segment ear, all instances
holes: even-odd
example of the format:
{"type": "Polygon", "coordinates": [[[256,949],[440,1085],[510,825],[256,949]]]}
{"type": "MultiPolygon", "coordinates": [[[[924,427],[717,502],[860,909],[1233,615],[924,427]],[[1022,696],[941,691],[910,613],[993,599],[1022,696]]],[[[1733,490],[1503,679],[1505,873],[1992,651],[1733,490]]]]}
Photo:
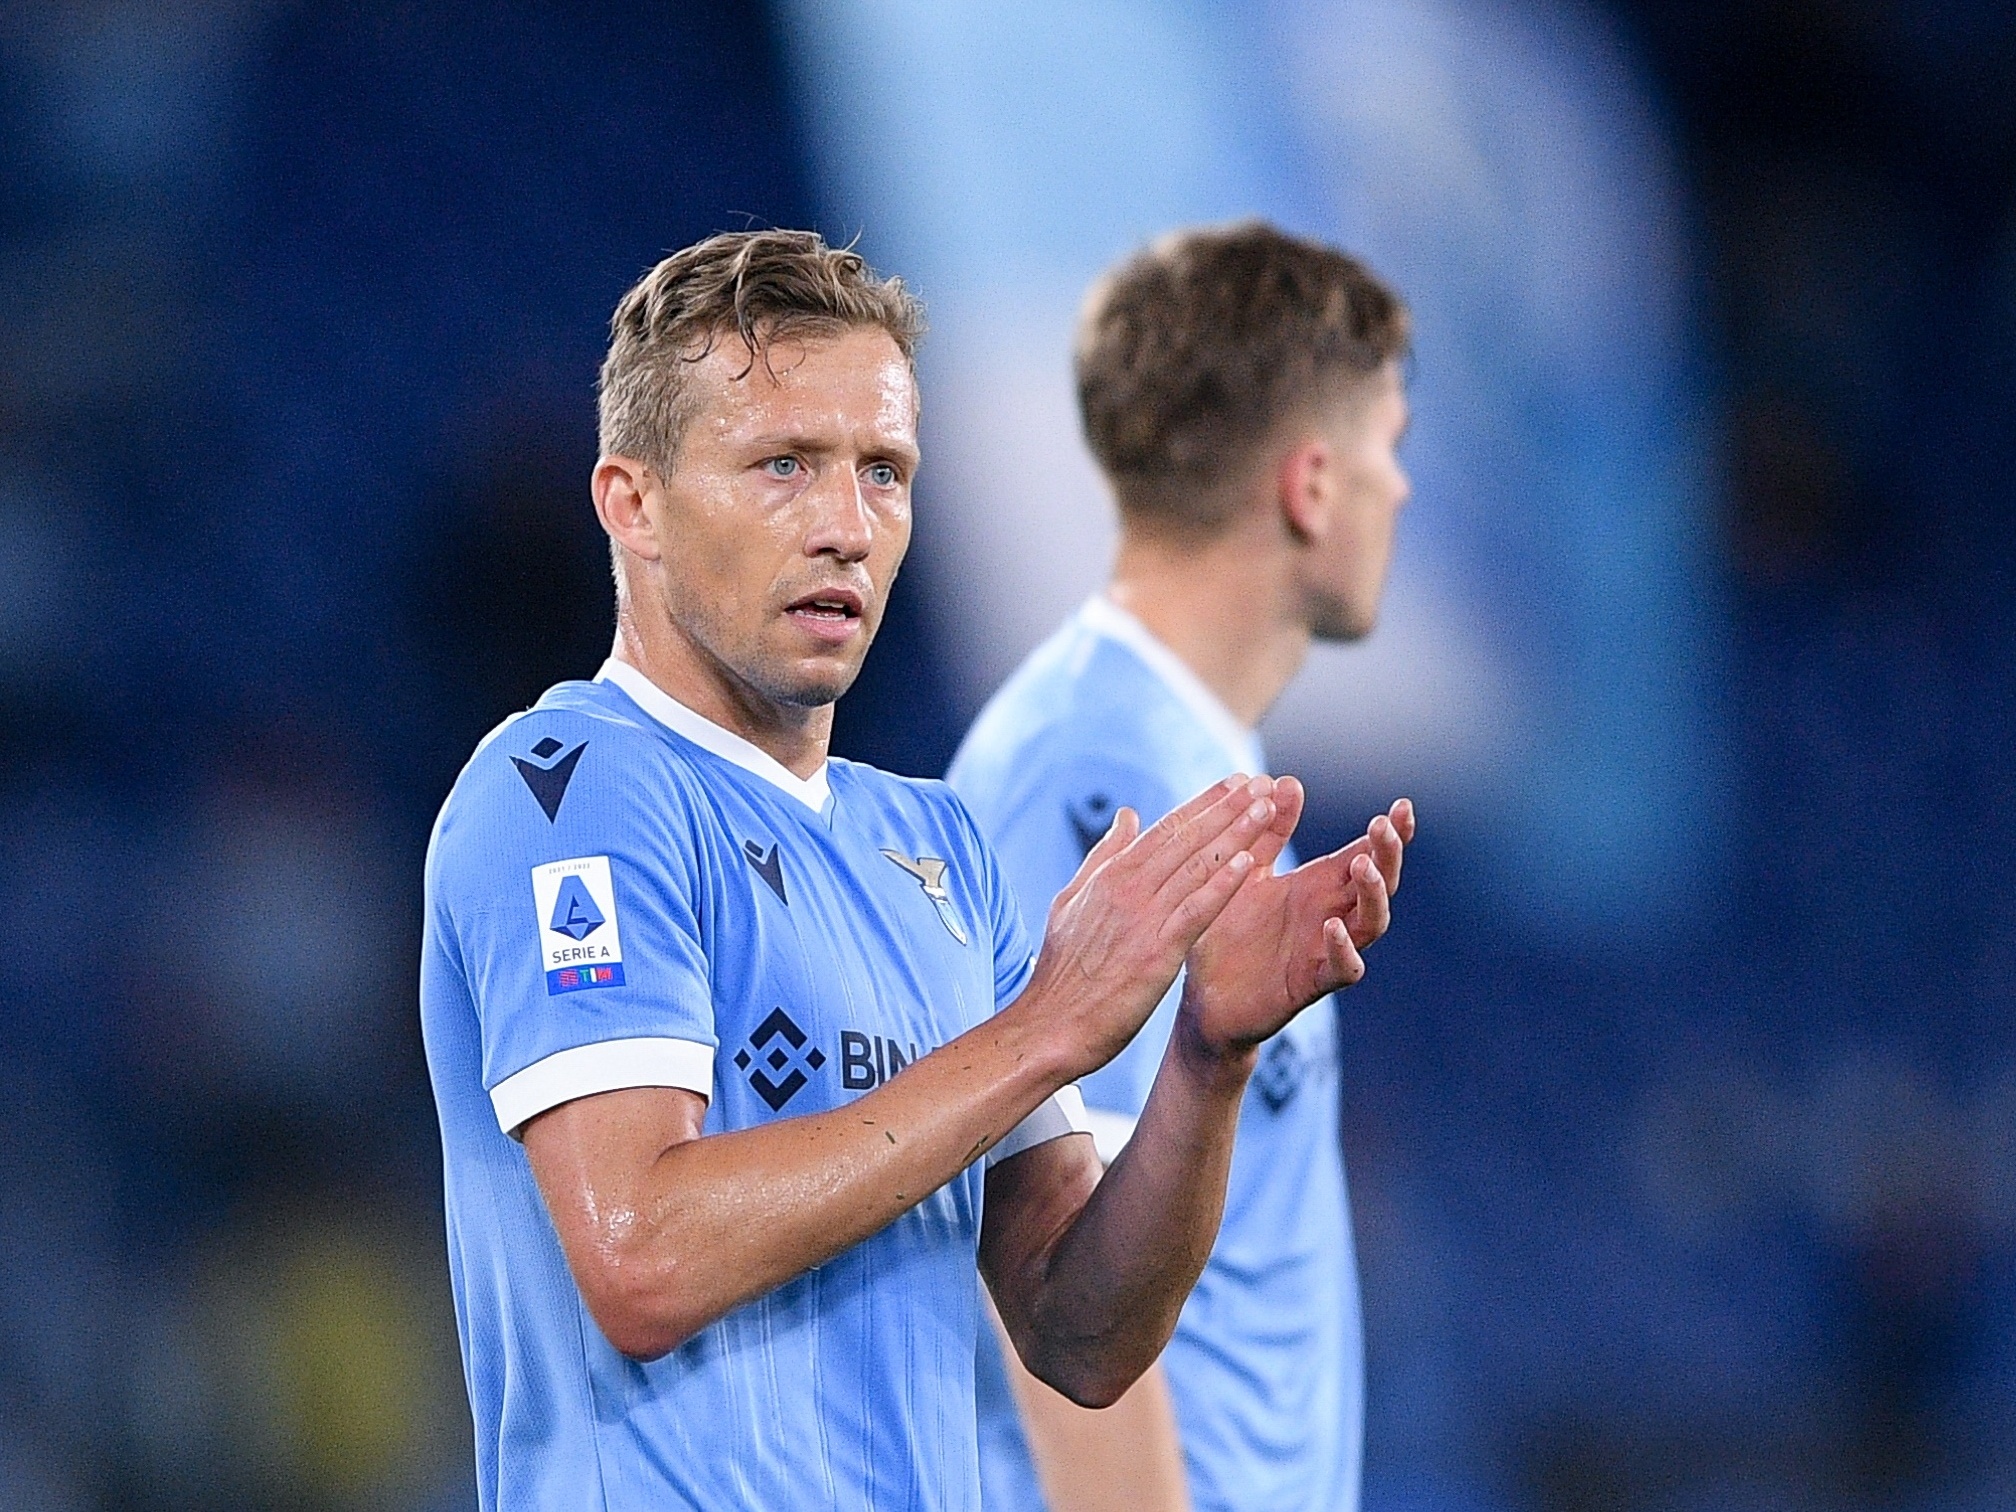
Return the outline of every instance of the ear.
{"type": "Polygon", "coordinates": [[[1284,524],[1295,539],[1305,543],[1322,540],[1332,524],[1337,483],[1337,460],[1329,443],[1318,435],[1302,440],[1280,460],[1275,472],[1276,493],[1284,524]]]}
{"type": "Polygon", "coordinates": [[[600,459],[592,476],[591,489],[598,518],[610,537],[632,554],[646,560],[657,560],[661,554],[655,519],[646,501],[656,479],[647,465],[629,456],[613,455],[600,459]]]}

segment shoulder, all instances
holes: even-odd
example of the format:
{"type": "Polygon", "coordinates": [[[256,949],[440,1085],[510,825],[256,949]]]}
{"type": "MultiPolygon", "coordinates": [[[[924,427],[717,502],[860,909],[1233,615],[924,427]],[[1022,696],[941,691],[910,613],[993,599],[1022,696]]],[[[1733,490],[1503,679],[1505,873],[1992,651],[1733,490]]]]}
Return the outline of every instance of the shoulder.
{"type": "Polygon", "coordinates": [[[575,682],[556,685],[531,709],[506,719],[481,741],[451,789],[437,819],[429,849],[429,881],[444,869],[518,861],[525,855],[605,847],[633,829],[658,831],[688,814],[686,765],[673,745],[647,726],[626,702],[603,684],[575,682]]]}
{"type": "Polygon", "coordinates": [[[628,707],[598,684],[575,682],[558,684],[528,710],[508,717],[481,740],[454,784],[443,809],[445,815],[472,808],[528,808],[552,822],[559,811],[589,789],[583,779],[592,772],[661,760],[665,747],[628,707]]]}
{"type": "Polygon", "coordinates": [[[1119,646],[1089,635],[1071,643],[1057,638],[1040,649],[987,704],[961,746],[947,777],[992,835],[1028,820],[1048,823],[1061,808],[1079,807],[1086,822],[1097,820],[1101,831],[1119,805],[1134,807],[1150,823],[1186,796],[1174,770],[1186,736],[1160,683],[1119,646]]]}

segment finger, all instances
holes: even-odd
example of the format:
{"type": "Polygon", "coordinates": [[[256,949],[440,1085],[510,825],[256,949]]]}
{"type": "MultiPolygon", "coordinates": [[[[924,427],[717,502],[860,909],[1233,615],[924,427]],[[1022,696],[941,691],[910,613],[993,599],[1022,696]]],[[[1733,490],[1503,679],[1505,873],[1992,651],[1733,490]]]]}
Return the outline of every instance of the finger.
{"type": "Polygon", "coordinates": [[[1404,856],[1404,844],[1398,829],[1389,816],[1381,815],[1372,820],[1367,832],[1368,853],[1382,875],[1388,895],[1398,890],[1404,856]]]}
{"type": "Polygon", "coordinates": [[[1297,778],[1276,778],[1273,796],[1276,811],[1272,820],[1248,848],[1253,852],[1256,871],[1271,872],[1277,859],[1294,833],[1305,804],[1304,790],[1297,778]]]}
{"type": "MultiPolygon", "coordinates": [[[[1261,826],[1272,817],[1271,804],[1257,825],[1252,818],[1257,805],[1268,802],[1274,785],[1272,778],[1239,776],[1208,788],[1144,833],[1126,858],[1140,867],[1142,880],[1151,892],[1159,892],[1168,880],[1221,840],[1228,840],[1210,860],[1214,868],[1259,835],[1261,826]]],[[[1192,886],[1202,877],[1193,876],[1192,886]]]]}
{"type": "Polygon", "coordinates": [[[1383,876],[1368,857],[1360,857],[1352,863],[1353,900],[1346,914],[1354,944],[1362,948],[1376,942],[1390,925],[1390,903],[1383,876]]]}
{"type": "Polygon", "coordinates": [[[1365,964],[1343,920],[1332,917],[1324,922],[1324,935],[1326,976],[1324,991],[1334,991],[1356,985],[1365,975],[1365,964]]]}
{"type": "Polygon", "coordinates": [[[1107,831],[1088,852],[1080,870],[1083,875],[1095,870],[1120,852],[1140,834],[1141,826],[1138,813],[1129,806],[1122,806],[1117,812],[1107,831]]]}
{"type": "Polygon", "coordinates": [[[1404,844],[1411,844],[1415,838],[1416,828],[1416,817],[1412,799],[1402,798],[1396,800],[1389,811],[1389,815],[1404,844]]]}
{"type": "Polygon", "coordinates": [[[1245,880],[1253,874],[1255,863],[1251,851],[1240,850],[1230,857],[1177,903],[1163,932],[1186,956],[1201,936],[1223,911],[1245,880]]]}
{"type": "MultiPolygon", "coordinates": [[[[1170,911],[1177,907],[1182,898],[1211,882],[1221,867],[1237,852],[1253,850],[1269,830],[1276,813],[1270,797],[1255,797],[1233,817],[1231,823],[1214,835],[1207,825],[1200,826],[1197,847],[1181,860],[1154,894],[1157,905],[1170,911]]],[[[1252,792],[1250,784],[1241,794],[1252,792]]]]}
{"type": "Polygon", "coordinates": [[[1141,828],[1138,813],[1130,807],[1122,806],[1116,813],[1107,831],[1087,853],[1078,870],[1053,901],[1053,908],[1069,902],[1101,867],[1124,850],[1139,834],[1141,828]]]}

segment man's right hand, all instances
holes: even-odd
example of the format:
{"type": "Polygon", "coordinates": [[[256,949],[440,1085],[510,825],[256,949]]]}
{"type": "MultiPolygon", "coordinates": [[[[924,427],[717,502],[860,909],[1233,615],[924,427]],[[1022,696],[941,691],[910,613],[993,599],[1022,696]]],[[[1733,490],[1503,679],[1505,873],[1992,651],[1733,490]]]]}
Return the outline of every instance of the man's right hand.
{"type": "Polygon", "coordinates": [[[1256,864],[1250,848],[1268,837],[1277,815],[1273,778],[1229,778],[1194,797],[1144,832],[1134,811],[1124,808],[1053,904],[1036,973],[1025,995],[1057,1029],[1074,1079],[1107,1063],[1134,1037],[1163,995],[1192,946],[1231,900],[1256,864]]]}

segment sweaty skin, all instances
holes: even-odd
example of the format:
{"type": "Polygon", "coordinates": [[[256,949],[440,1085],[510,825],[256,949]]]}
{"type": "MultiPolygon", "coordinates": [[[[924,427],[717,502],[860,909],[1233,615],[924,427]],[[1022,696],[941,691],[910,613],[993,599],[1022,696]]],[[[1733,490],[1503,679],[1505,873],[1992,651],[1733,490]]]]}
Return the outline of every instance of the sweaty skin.
{"type": "MultiPolygon", "coordinates": [[[[1294,990],[1348,986],[1364,973],[1359,951],[1386,928],[1387,854],[1397,879],[1397,833],[1248,892],[1286,844],[1301,810],[1299,785],[1260,777],[1218,783],[1145,832],[1125,809],[1050,910],[1045,947],[1028,989],[1010,1006],[842,1109],[703,1137],[704,1098],[678,1089],[632,1089],[566,1102],[525,1124],[524,1145],[584,1301],[614,1346],[639,1359],[662,1354],[723,1315],[872,1235],[971,1163],[1055,1091],[1108,1061],[1134,1036],[1213,920],[1231,918],[1237,933],[1204,961],[1130,1150],[1102,1182],[1088,1136],[1065,1136],[1003,1162],[989,1173],[981,1260],[1003,1320],[1032,1371],[1077,1402],[1111,1403],[1159,1354],[1216,1235],[1238,1108],[1257,1044],[1284,1022],[1294,990]],[[1246,948],[1264,938],[1290,942],[1303,966],[1287,990],[1246,948]]],[[[672,459],[602,458],[592,480],[598,515],[617,547],[620,595],[617,653],[678,701],[751,741],[803,777],[825,760],[833,704],[857,675],[910,538],[910,487],[918,464],[915,382],[893,339],[873,327],[752,354],[729,336],[689,369],[690,421],[672,459]]]]}

